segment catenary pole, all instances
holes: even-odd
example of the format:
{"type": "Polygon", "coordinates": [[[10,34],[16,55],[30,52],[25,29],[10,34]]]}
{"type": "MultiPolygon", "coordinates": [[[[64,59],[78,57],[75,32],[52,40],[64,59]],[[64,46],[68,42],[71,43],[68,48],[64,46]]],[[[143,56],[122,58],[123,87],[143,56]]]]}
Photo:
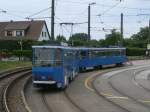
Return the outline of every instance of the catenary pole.
{"type": "Polygon", "coordinates": [[[123,22],[124,24],[123,20],[124,22],[123,17],[123,13],[121,13],[121,38],[120,43],[122,47],[123,45],[123,41],[124,35],[124,31],[123,26],[124,28],[123,22]]]}
{"type": "Polygon", "coordinates": [[[89,3],[88,10],[88,40],[92,39],[91,38],[91,7],[89,3]]]}
{"type": "Polygon", "coordinates": [[[55,20],[54,22],[55,18],[55,0],[52,0],[52,4],[51,17],[51,37],[53,41],[54,39],[54,33],[55,29],[54,31],[55,27],[55,20]]]}

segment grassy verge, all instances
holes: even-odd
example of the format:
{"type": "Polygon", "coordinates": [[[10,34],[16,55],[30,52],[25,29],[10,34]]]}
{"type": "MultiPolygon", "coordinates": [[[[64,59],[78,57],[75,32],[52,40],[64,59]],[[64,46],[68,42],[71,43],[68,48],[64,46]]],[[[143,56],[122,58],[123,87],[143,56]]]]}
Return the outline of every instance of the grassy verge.
{"type": "Polygon", "coordinates": [[[7,70],[8,69],[12,69],[17,67],[30,66],[31,66],[31,62],[27,61],[9,61],[3,62],[5,61],[0,61],[0,71],[7,70]]]}
{"type": "Polygon", "coordinates": [[[131,60],[145,60],[149,58],[145,56],[144,56],[128,56],[128,59],[131,60]]]}

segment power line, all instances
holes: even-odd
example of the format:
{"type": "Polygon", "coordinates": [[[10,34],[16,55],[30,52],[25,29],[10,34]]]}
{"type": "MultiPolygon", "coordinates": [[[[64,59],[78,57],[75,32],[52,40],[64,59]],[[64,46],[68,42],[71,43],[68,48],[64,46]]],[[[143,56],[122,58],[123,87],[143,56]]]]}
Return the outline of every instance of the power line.
{"type": "Polygon", "coordinates": [[[42,10],[30,15],[31,16],[26,17],[26,19],[30,18],[37,15],[46,11],[50,9],[51,9],[51,7],[47,7],[49,8],[43,9],[42,10]]]}
{"type": "Polygon", "coordinates": [[[11,13],[7,11],[5,14],[16,17],[23,19],[26,19],[22,16],[11,13]]]}
{"type": "Polygon", "coordinates": [[[0,12],[5,13],[3,14],[9,15],[23,19],[25,18],[19,15],[17,15],[6,10],[0,8],[0,12]]]}
{"type": "MultiPolygon", "coordinates": [[[[150,15],[150,14],[130,14],[132,15],[127,14],[129,15],[124,15],[124,17],[149,17],[150,15]]],[[[96,15],[94,16],[103,17],[110,17],[108,18],[113,17],[120,17],[120,15],[113,15],[111,14],[103,15],[99,14],[101,15],[96,15]]]]}
{"type": "Polygon", "coordinates": [[[108,12],[112,9],[118,6],[121,2],[120,2],[116,4],[111,7],[103,12],[104,13],[100,14],[101,16],[108,12]]]}
{"type": "Polygon", "coordinates": [[[60,23],[56,23],[62,25],[64,24],[65,25],[74,25],[83,24],[87,24],[89,22],[64,22],[60,23]]]}
{"type": "Polygon", "coordinates": [[[40,19],[50,19],[52,17],[36,17],[34,18],[25,18],[29,20],[40,19]]]}
{"type": "MultiPolygon", "coordinates": [[[[149,12],[150,9],[149,8],[145,8],[133,7],[125,7],[119,6],[116,8],[124,9],[137,10],[148,10],[149,12]]],[[[81,4],[86,5],[90,3],[88,2],[76,2],[70,1],[66,1],[66,3],[70,3],[77,4],[83,5],[81,4]]],[[[104,4],[96,3],[96,5],[106,7],[113,7],[113,5],[108,5],[104,4]]],[[[63,2],[65,2],[64,0],[63,2]]]]}

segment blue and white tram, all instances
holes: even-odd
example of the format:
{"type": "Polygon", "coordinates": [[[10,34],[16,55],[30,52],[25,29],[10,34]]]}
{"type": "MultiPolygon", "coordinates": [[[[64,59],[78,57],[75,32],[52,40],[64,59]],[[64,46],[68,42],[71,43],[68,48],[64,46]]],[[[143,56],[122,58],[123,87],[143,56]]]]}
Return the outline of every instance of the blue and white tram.
{"type": "Polygon", "coordinates": [[[55,85],[59,88],[64,88],[68,86],[69,82],[70,81],[74,79],[77,74],[78,76],[79,71],[82,70],[82,71],[89,67],[101,67],[104,65],[117,64],[121,64],[125,62],[126,61],[126,57],[125,53],[126,49],[124,48],[76,48],[57,46],[33,46],[32,49],[33,54],[32,65],[33,63],[32,70],[32,77],[34,86],[37,87],[43,85],[55,85]]]}

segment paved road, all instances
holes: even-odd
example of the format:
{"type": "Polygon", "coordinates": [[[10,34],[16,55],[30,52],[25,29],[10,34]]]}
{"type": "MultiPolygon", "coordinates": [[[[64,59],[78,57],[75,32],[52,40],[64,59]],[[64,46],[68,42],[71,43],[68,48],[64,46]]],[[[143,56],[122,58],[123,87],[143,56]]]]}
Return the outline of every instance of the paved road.
{"type": "Polygon", "coordinates": [[[26,93],[25,93],[28,104],[30,108],[31,111],[32,109],[32,112],[80,112],[77,108],[70,103],[64,94],[64,92],[56,89],[51,88],[47,89],[37,89],[33,88],[31,81],[28,85],[27,90],[26,88],[26,93]]]}
{"type": "Polygon", "coordinates": [[[122,70],[114,71],[110,73],[107,73],[99,77],[95,80],[94,85],[97,91],[103,96],[107,99],[124,108],[131,112],[150,112],[150,84],[149,77],[150,71],[148,65],[143,65],[145,66],[134,66],[127,69],[122,70]]]}
{"type": "Polygon", "coordinates": [[[150,67],[146,68],[144,68],[148,66],[147,60],[145,64],[142,60],[143,66],[140,63],[142,62],[134,62],[132,63],[138,65],[136,66],[119,68],[112,68],[115,70],[107,69],[111,71],[112,72],[110,72],[102,74],[100,73],[104,71],[108,71],[104,69],[99,71],[91,71],[84,73],[79,74],[79,75],[69,86],[63,93],[63,91],[59,91],[55,89],[42,90],[33,88],[31,82],[29,83],[25,94],[28,102],[29,106],[33,112],[150,112],[150,84],[149,80],[150,78],[150,74],[149,76],[150,71],[149,69],[150,67]],[[97,76],[96,78],[94,77],[97,76]]]}
{"type": "Polygon", "coordinates": [[[25,94],[30,108],[33,112],[42,112],[40,111],[47,112],[125,112],[127,111],[106,100],[105,98],[101,97],[98,95],[93,91],[86,87],[86,81],[90,76],[96,74],[98,74],[102,71],[91,71],[86,73],[81,73],[76,79],[76,80],[72,82],[65,92],[59,91],[54,89],[44,90],[36,89],[32,87],[32,83],[31,82],[29,83],[25,94]],[[44,97],[44,101],[43,99],[44,97]]]}

